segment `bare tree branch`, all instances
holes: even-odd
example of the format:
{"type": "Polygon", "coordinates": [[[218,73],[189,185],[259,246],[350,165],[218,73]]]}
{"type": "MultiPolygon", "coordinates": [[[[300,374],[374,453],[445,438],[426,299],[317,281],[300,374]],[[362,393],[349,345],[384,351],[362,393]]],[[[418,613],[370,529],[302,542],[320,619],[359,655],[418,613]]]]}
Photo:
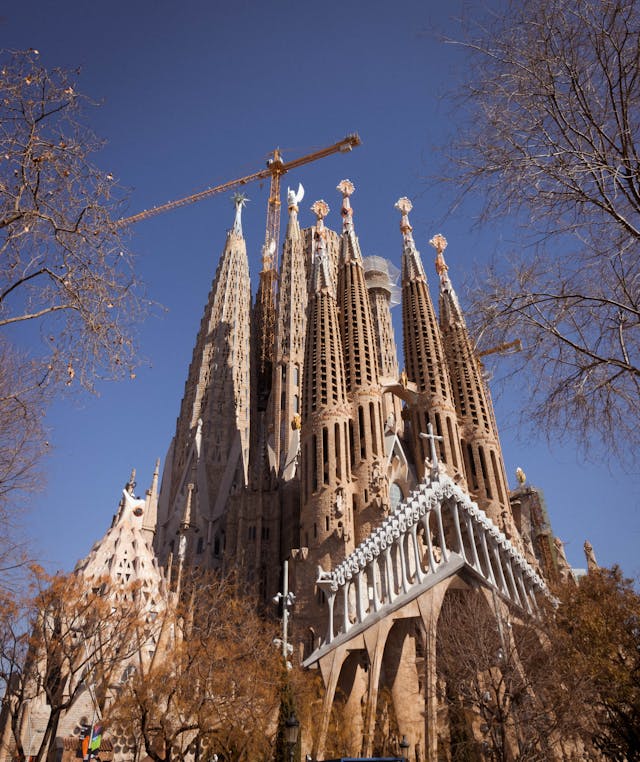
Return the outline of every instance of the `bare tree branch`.
{"type": "Polygon", "coordinates": [[[484,273],[471,293],[471,310],[482,348],[521,338],[525,351],[503,363],[510,374],[523,372],[532,383],[522,403],[523,419],[543,425],[551,438],[563,433],[576,437],[586,448],[595,436],[614,456],[632,458],[640,451],[640,402],[638,379],[640,372],[640,136],[640,7],[632,0],[586,0],[578,5],[568,0],[509,2],[505,12],[483,18],[460,43],[469,55],[459,101],[464,125],[451,143],[447,176],[468,194],[484,194],[483,221],[511,214],[523,228],[522,247],[484,273]]]}

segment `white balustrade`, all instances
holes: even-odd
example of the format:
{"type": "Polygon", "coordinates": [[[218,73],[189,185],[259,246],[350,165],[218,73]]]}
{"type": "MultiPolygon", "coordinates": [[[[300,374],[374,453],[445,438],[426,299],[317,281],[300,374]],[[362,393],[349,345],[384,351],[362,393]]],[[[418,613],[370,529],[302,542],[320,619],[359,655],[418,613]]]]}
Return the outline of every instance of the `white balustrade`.
{"type": "Polygon", "coordinates": [[[358,625],[366,626],[367,620],[385,609],[392,610],[429,587],[437,580],[444,578],[448,567],[459,569],[461,561],[511,602],[530,613],[536,610],[536,593],[548,594],[545,583],[504,534],[493,524],[479,507],[447,475],[441,474],[438,481],[420,483],[409,497],[401,503],[366,540],[330,572],[319,569],[317,584],[325,592],[328,616],[327,631],[322,648],[358,625]],[[337,597],[341,601],[337,612],[335,604],[337,597]]]}

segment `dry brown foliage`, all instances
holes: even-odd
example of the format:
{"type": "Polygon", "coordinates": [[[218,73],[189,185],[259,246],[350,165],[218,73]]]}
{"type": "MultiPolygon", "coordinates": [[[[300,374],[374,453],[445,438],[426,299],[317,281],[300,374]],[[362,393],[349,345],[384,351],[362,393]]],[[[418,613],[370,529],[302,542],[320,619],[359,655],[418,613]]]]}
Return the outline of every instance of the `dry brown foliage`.
{"type": "Polygon", "coordinates": [[[97,713],[103,709],[111,685],[118,681],[125,664],[137,654],[141,623],[140,608],[134,588],[127,588],[106,578],[92,581],[90,588],[79,574],[49,576],[34,567],[31,589],[23,599],[12,593],[3,593],[0,602],[0,680],[3,695],[2,708],[10,722],[15,748],[15,758],[21,762],[30,757],[35,762],[45,759],[56,736],[60,720],[85,690],[89,691],[97,713]],[[43,699],[50,708],[50,714],[38,749],[23,748],[22,728],[24,721],[23,712],[31,710],[31,703],[43,699]]]}
{"type": "Polygon", "coordinates": [[[211,757],[215,754],[227,762],[238,760],[267,760],[271,756],[279,706],[282,669],[281,656],[272,641],[276,633],[274,626],[257,615],[255,601],[241,593],[232,579],[203,575],[195,576],[191,583],[192,595],[187,595],[187,603],[167,612],[156,657],[149,666],[142,665],[124,685],[109,716],[113,732],[132,739],[134,744],[156,762],[189,759],[191,755],[211,757]]]}
{"type": "Polygon", "coordinates": [[[526,760],[530,762],[546,762],[552,759],[573,759],[592,731],[590,705],[591,694],[590,684],[584,675],[576,674],[549,637],[553,626],[553,617],[549,621],[550,627],[539,621],[514,619],[503,611],[499,616],[480,591],[471,590],[447,595],[438,624],[438,667],[441,698],[448,710],[452,759],[526,760]]]}
{"type": "Polygon", "coordinates": [[[116,222],[123,193],[110,174],[92,164],[92,156],[101,144],[83,122],[84,112],[91,102],[77,90],[78,72],[43,68],[36,51],[4,52],[0,52],[0,368],[0,505],[6,505],[9,493],[16,488],[28,489],[33,486],[33,468],[45,446],[40,417],[53,396],[69,388],[91,388],[98,377],[115,378],[132,374],[136,363],[132,332],[147,308],[132,268],[132,262],[116,222]]]}

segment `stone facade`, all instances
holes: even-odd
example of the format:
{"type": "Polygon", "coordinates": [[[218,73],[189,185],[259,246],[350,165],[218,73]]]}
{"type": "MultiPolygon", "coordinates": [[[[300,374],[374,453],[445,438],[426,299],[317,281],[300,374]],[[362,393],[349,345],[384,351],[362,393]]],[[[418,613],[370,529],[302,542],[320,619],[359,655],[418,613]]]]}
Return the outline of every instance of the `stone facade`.
{"type": "MultiPolygon", "coordinates": [[[[184,562],[212,568],[240,567],[265,601],[281,590],[284,562],[288,559],[289,587],[297,595],[291,618],[296,659],[321,670],[327,689],[324,723],[338,691],[353,722],[351,754],[374,753],[382,694],[419,757],[436,759],[438,703],[427,695],[435,689],[436,632],[439,608],[448,590],[480,586],[529,614],[545,584],[539,572],[555,561],[522,498],[511,505],[490,394],[444,260],[445,238],[434,236],[439,292],[439,319],[433,306],[427,276],[412,234],[409,199],[399,199],[403,338],[406,369],[400,372],[390,312],[399,291],[393,282],[394,267],[380,258],[364,259],[355,230],[352,182],[339,183],[343,231],[335,233],[324,225],[330,208],[323,200],[313,203],[316,224],[303,230],[298,221],[300,194],[289,193],[287,226],[278,275],[278,291],[274,302],[272,259],[264,259],[252,325],[256,337],[249,342],[248,271],[238,209],[234,228],[229,232],[198,336],[174,439],[165,463],[154,544],[162,565],[172,565],[175,586],[184,562]],[[426,497],[427,485],[438,487],[426,497]]],[[[322,736],[313,753],[322,754],[322,736]]]]}
{"type": "MultiPolygon", "coordinates": [[[[144,500],[134,501],[132,475],[112,527],[76,570],[89,579],[108,573],[124,583],[137,579],[152,609],[177,599],[186,567],[240,569],[264,603],[283,589],[283,569],[295,598],[291,619],[294,662],[320,671],[327,691],[313,746],[303,739],[304,748],[320,759],[333,705],[339,701],[349,724],[344,752],[355,756],[398,752],[399,737],[408,738],[415,761],[447,759],[447,708],[440,691],[437,663],[440,610],[448,595],[479,589],[499,622],[508,617],[535,614],[538,596],[546,594],[545,581],[564,581],[571,575],[559,541],[553,538],[542,498],[519,474],[519,489],[509,492],[490,394],[444,260],[445,238],[433,237],[439,283],[439,317],[434,307],[424,266],[413,238],[409,199],[399,199],[401,271],[379,257],[364,258],[355,231],[352,182],[340,182],[342,229],[338,234],[324,225],[330,208],[323,200],[312,204],[316,224],[303,230],[298,219],[302,190],[288,195],[288,220],[278,272],[269,241],[265,245],[256,304],[252,307],[247,249],[242,230],[243,196],[235,196],[236,216],[225,242],[196,339],[175,432],[166,457],[159,495],[157,470],[144,500]],[[405,369],[400,371],[391,314],[401,292],[405,369]],[[394,284],[400,271],[401,290],[394,284]]],[[[86,695],[66,716],[59,744],[73,746],[80,716],[91,712],[86,695]]],[[[158,644],[151,638],[144,646],[152,659],[158,644]]],[[[35,722],[42,707],[32,707],[28,720],[35,722]]]]}

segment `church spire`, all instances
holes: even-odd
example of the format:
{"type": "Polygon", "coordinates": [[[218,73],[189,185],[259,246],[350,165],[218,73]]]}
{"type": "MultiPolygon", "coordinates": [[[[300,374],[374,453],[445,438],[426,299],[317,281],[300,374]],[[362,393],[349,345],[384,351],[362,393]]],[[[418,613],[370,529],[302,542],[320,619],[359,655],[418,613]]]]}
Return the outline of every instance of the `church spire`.
{"type": "Polygon", "coordinates": [[[315,597],[315,570],[319,565],[327,569],[345,558],[354,548],[350,444],[348,430],[350,409],[345,381],[344,359],[335,292],[330,274],[326,249],[324,219],[330,210],[325,201],[316,201],[311,208],[317,219],[314,234],[313,270],[310,284],[306,326],[301,441],[300,552],[294,551],[294,557],[304,558],[306,571],[300,570],[301,583],[297,591],[297,603],[309,618],[299,622],[300,628],[317,627],[320,620],[313,604],[315,597]]]}
{"type": "Polygon", "coordinates": [[[345,378],[351,413],[349,422],[354,484],[353,502],[356,543],[364,540],[380,521],[388,507],[388,485],[385,474],[382,404],[382,396],[379,383],[376,342],[360,246],[353,226],[353,210],[349,200],[355,189],[350,180],[343,180],[336,188],[342,195],[343,232],[340,241],[338,281],[338,295],[340,330],[344,352],[345,378]]]}
{"type": "Polygon", "coordinates": [[[306,314],[308,298],[307,281],[307,270],[304,252],[304,241],[298,218],[299,204],[304,195],[304,188],[300,184],[296,192],[288,188],[287,195],[289,217],[283,246],[276,323],[272,403],[271,407],[274,432],[273,439],[276,466],[283,479],[288,482],[296,476],[300,436],[302,378],[304,363],[304,336],[306,328],[306,314]]]}
{"type": "Polygon", "coordinates": [[[507,482],[491,398],[455,292],[451,283],[444,257],[447,242],[443,235],[438,234],[429,241],[436,250],[435,266],[440,282],[440,326],[444,342],[447,363],[452,381],[454,400],[461,433],[461,444],[467,478],[468,487],[473,497],[494,522],[503,528],[511,536],[514,530],[508,498],[507,482]]]}
{"type": "Polygon", "coordinates": [[[243,238],[241,215],[242,217],[242,210],[248,201],[248,197],[241,193],[237,193],[232,196],[235,208],[235,216],[232,231],[235,236],[239,238],[243,238]]]}
{"type": "Polygon", "coordinates": [[[429,446],[419,435],[426,432],[429,422],[439,438],[439,458],[451,475],[463,480],[463,469],[450,379],[446,364],[442,340],[428,288],[427,279],[421,259],[414,242],[408,215],[412,208],[410,200],[405,197],[396,202],[396,207],[401,213],[400,229],[403,237],[402,272],[402,293],[404,352],[408,379],[417,385],[418,395],[409,407],[412,430],[411,434],[419,476],[423,477],[425,459],[430,459],[429,446]]]}
{"type": "Polygon", "coordinates": [[[239,485],[246,484],[248,475],[250,390],[250,335],[251,291],[246,245],[242,232],[242,209],[246,200],[241,194],[234,196],[235,214],[232,227],[228,232],[205,309],[194,349],[170,457],[165,464],[161,500],[161,530],[156,541],[160,558],[163,562],[171,552],[186,497],[185,488],[193,463],[197,462],[199,494],[192,507],[192,522],[206,537],[209,522],[224,523],[231,493],[239,485]],[[205,435],[197,436],[199,430],[205,435]]]}

